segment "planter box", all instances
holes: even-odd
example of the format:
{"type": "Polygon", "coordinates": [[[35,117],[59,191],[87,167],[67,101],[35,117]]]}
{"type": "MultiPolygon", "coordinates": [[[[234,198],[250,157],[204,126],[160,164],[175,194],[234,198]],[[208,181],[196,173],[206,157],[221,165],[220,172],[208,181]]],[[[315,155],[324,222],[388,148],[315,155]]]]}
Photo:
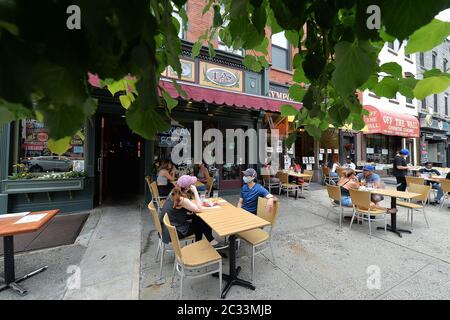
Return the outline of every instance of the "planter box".
{"type": "Polygon", "coordinates": [[[44,179],[10,180],[3,180],[1,184],[1,193],[12,194],[34,193],[53,192],[68,191],[83,190],[84,186],[84,182],[85,178],[75,178],[71,179],[44,179]]]}

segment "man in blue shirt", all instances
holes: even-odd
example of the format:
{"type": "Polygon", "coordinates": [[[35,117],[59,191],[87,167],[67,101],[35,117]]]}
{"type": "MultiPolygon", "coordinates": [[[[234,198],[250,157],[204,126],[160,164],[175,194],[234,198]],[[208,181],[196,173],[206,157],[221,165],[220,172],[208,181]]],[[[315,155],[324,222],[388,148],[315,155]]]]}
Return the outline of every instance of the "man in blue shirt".
{"type": "Polygon", "coordinates": [[[237,207],[242,208],[250,213],[257,214],[258,197],[268,198],[267,206],[267,210],[272,210],[274,202],[274,196],[269,193],[263,186],[255,182],[257,175],[256,170],[250,168],[242,172],[244,176],[243,179],[244,183],[245,183],[241,189],[240,198],[237,207]]]}
{"type": "MultiPolygon", "coordinates": [[[[380,177],[378,174],[374,173],[375,167],[370,165],[367,165],[363,167],[363,173],[358,174],[357,177],[359,181],[365,180],[366,184],[367,185],[371,185],[371,187],[376,188],[381,188],[382,186],[382,182],[380,177]]],[[[374,193],[371,197],[373,202],[376,204],[384,199],[384,197],[380,195],[374,195],[374,193]]]]}

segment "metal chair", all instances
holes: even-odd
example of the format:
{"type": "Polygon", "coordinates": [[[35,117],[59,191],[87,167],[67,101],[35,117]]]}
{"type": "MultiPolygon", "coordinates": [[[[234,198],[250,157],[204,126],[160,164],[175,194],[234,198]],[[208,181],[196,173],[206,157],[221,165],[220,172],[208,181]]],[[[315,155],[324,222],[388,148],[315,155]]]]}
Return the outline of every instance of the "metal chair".
{"type": "Polygon", "coordinates": [[[408,187],[408,191],[414,193],[418,193],[421,195],[413,199],[418,203],[410,202],[398,201],[397,206],[403,207],[407,208],[408,212],[407,221],[409,221],[410,214],[411,212],[411,227],[413,224],[413,219],[414,211],[422,211],[427,227],[429,227],[428,219],[427,219],[425,210],[425,206],[428,200],[431,189],[431,185],[410,184],[408,187]]]}
{"type": "Polygon", "coordinates": [[[331,169],[327,167],[322,167],[323,180],[323,184],[332,184],[336,183],[339,179],[339,177],[331,177],[331,169]]]}
{"type": "Polygon", "coordinates": [[[300,185],[289,183],[289,177],[288,173],[287,173],[280,171],[277,174],[277,176],[280,180],[281,186],[281,190],[287,191],[286,192],[286,194],[289,199],[289,192],[294,192],[298,193],[300,190],[301,192],[300,185]]]}
{"type": "Polygon", "coordinates": [[[219,300],[222,292],[222,258],[210,243],[206,239],[181,247],[177,232],[175,227],[171,225],[167,213],[163,219],[164,224],[169,232],[175,253],[175,261],[171,285],[173,285],[176,271],[180,276],[180,299],[182,298],[184,277],[197,278],[217,273],[219,273],[219,300]],[[203,273],[186,274],[186,271],[190,272],[195,271],[201,271],[204,267],[207,271],[203,273]],[[216,266],[211,271],[207,268],[212,266],[216,266]]]}
{"type": "Polygon", "coordinates": [[[353,214],[350,225],[349,229],[351,229],[354,219],[357,215],[359,220],[369,222],[369,235],[371,238],[371,221],[383,221],[384,225],[385,233],[387,228],[386,220],[386,216],[387,208],[380,209],[378,208],[371,208],[371,194],[370,192],[351,189],[349,190],[353,206],[353,214]],[[382,216],[382,219],[377,217],[382,216]]]}
{"type": "Polygon", "coordinates": [[[161,197],[159,194],[157,183],[155,181],[151,182],[149,182],[151,177],[147,176],[146,179],[148,185],[152,196],[152,198],[151,203],[152,201],[155,205],[155,206],[159,213],[167,197],[161,197]]]}
{"type": "Polygon", "coordinates": [[[244,232],[237,234],[237,237],[241,239],[252,246],[252,256],[251,275],[251,279],[253,282],[254,273],[255,255],[261,253],[270,247],[273,262],[275,262],[275,258],[271,239],[273,230],[279,211],[279,202],[275,201],[273,208],[270,213],[266,210],[266,206],[268,199],[259,197],[258,199],[257,216],[264,219],[270,223],[270,231],[268,232],[262,229],[255,229],[244,232]],[[261,250],[257,251],[258,247],[268,244],[268,246],[263,247],[261,250]]]}
{"type": "Polygon", "coordinates": [[[304,170],[304,174],[308,175],[308,177],[304,178],[303,177],[303,182],[301,185],[300,183],[301,189],[302,194],[304,190],[310,191],[309,186],[310,188],[311,181],[314,175],[314,171],[310,170],[304,170]]]}
{"type": "Polygon", "coordinates": [[[447,200],[447,204],[450,205],[450,180],[444,179],[442,179],[440,183],[441,183],[441,187],[443,191],[444,195],[441,205],[441,209],[444,205],[446,199],[447,200]]]}
{"type": "MultiPolygon", "coordinates": [[[[336,186],[327,184],[326,186],[329,198],[331,199],[332,208],[334,209],[338,209],[339,221],[339,225],[341,229],[342,227],[342,221],[344,214],[344,208],[341,203],[341,191],[339,186],[336,186]]],[[[329,219],[330,210],[329,212],[328,210],[327,219],[329,219]]],[[[348,207],[349,209],[352,207],[348,207]]]]}
{"type": "MultiPolygon", "coordinates": [[[[156,256],[156,263],[158,260],[159,254],[160,256],[160,264],[159,277],[162,278],[162,269],[164,257],[165,252],[171,252],[175,250],[171,249],[169,245],[164,243],[162,239],[162,227],[159,218],[158,214],[152,202],[148,206],[148,208],[153,219],[154,224],[157,231],[158,237],[158,244],[156,256]]],[[[185,238],[181,239],[184,243],[190,242],[194,242],[196,236],[192,235],[185,238]]]]}
{"type": "Polygon", "coordinates": [[[281,193],[281,183],[279,182],[272,182],[271,180],[271,176],[269,175],[262,175],[263,182],[263,186],[267,188],[270,194],[272,188],[277,188],[279,192],[280,195],[281,193]]]}

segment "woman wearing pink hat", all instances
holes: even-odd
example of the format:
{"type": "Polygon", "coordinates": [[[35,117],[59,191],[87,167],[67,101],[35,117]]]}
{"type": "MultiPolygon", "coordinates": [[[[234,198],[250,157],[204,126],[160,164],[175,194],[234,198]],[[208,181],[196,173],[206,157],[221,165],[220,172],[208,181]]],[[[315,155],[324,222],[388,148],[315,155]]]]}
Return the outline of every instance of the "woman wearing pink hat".
{"type": "MultiPolygon", "coordinates": [[[[182,238],[195,234],[195,240],[200,241],[204,235],[211,245],[216,246],[220,244],[214,238],[212,234],[212,229],[201,219],[194,214],[201,212],[203,208],[195,183],[197,182],[197,178],[193,176],[183,175],[178,180],[176,184],[162,208],[160,218],[161,222],[166,212],[171,223],[176,229],[179,237],[182,238]],[[194,200],[190,200],[190,195],[193,195],[194,200]]],[[[166,244],[170,242],[170,237],[165,227],[163,233],[163,240],[166,244]]]]}

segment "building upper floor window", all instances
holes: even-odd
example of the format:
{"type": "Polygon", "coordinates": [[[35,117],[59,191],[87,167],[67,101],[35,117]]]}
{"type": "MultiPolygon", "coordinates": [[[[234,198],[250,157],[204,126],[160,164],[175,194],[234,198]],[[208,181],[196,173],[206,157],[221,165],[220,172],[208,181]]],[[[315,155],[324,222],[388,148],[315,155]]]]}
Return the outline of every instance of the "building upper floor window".
{"type": "Polygon", "coordinates": [[[426,110],[426,98],[422,100],[421,101],[421,106],[423,110],[426,110]]]}
{"type": "Polygon", "coordinates": [[[290,48],[289,43],[284,34],[284,32],[280,32],[272,35],[272,65],[273,67],[285,70],[291,70],[291,66],[289,56],[290,58],[290,48]]]}
{"type": "Polygon", "coordinates": [[[422,52],[420,52],[419,56],[419,60],[420,66],[424,67],[425,65],[425,54],[422,52]]]}
{"type": "MultiPolygon", "coordinates": [[[[242,56],[244,56],[245,52],[244,49],[235,49],[226,45],[221,39],[219,34],[218,36],[218,49],[224,51],[242,56]]],[[[225,9],[224,4],[221,4],[220,9],[220,13],[223,15],[225,11],[225,9]]],[[[227,20],[225,20],[222,25],[224,27],[226,27],[228,25],[229,21],[227,20]]]]}
{"type": "Polygon", "coordinates": [[[444,98],[444,102],[445,114],[447,116],[449,115],[448,110],[448,94],[446,94],[444,98]]]}
{"type": "Polygon", "coordinates": [[[173,8],[172,15],[174,17],[177,19],[180,25],[178,36],[181,39],[185,39],[186,35],[186,31],[184,27],[184,24],[178,9],[175,5],[175,4],[172,3],[173,8]]]}
{"type": "Polygon", "coordinates": [[[394,50],[395,50],[395,46],[394,42],[388,42],[387,45],[389,49],[394,50]]]}
{"type": "Polygon", "coordinates": [[[434,52],[432,54],[432,67],[433,69],[436,68],[437,54],[438,53],[434,52]]]}
{"type": "Polygon", "coordinates": [[[446,72],[447,70],[448,60],[444,58],[443,63],[443,70],[441,71],[446,72]]]}
{"type": "Polygon", "coordinates": [[[433,102],[434,112],[437,113],[438,113],[438,98],[437,94],[434,94],[433,97],[433,102]]]}

